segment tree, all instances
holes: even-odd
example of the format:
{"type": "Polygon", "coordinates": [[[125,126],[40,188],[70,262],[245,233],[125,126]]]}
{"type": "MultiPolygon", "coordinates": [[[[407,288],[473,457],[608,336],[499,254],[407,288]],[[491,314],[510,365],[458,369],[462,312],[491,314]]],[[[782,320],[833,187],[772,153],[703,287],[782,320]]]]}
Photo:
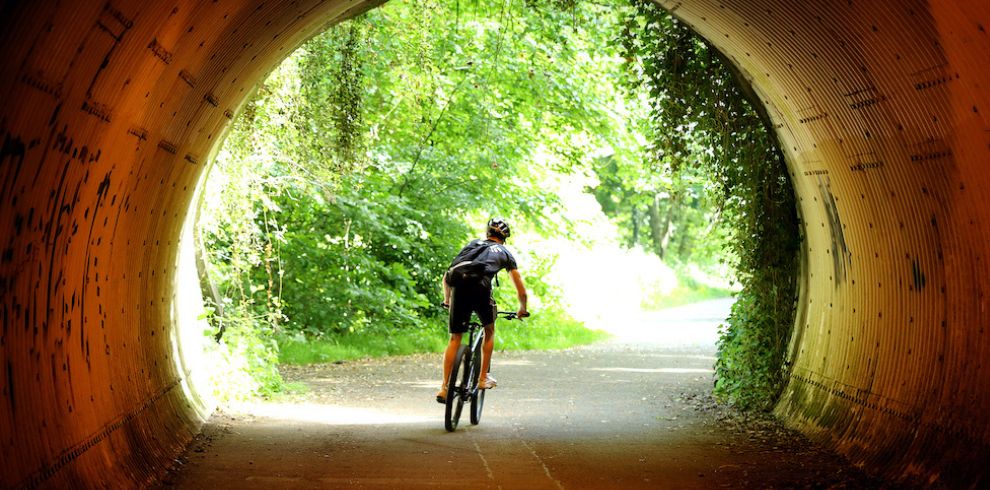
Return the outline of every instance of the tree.
{"type": "MultiPolygon", "coordinates": [[[[610,108],[618,92],[599,83],[600,73],[617,73],[619,65],[613,53],[588,56],[589,46],[602,45],[617,19],[605,6],[546,2],[457,3],[423,0],[392,3],[332,28],[308,42],[270,75],[239,117],[209,177],[216,184],[205,199],[211,214],[200,223],[224,305],[225,338],[250,329],[264,348],[275,349],[271,339],[289,336],[312,338],[435,327],[441,321],[436,303],[438,282],[449,260],[489,215],[504,215],[550,234],[567,229],[556,195],[542,185],[547,176],[586,165],[615,120],[610,108]]],[[[534,279],[532,289],[552,304],[554,292],[534,279]]]]}

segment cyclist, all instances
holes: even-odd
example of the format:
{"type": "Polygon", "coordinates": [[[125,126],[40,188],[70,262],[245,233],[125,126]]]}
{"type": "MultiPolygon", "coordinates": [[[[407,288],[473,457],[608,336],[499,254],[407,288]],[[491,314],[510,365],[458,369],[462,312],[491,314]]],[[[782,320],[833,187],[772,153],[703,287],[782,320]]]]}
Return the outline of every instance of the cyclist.
{"type": "Polygon", "coordinates": [[[467,330],[472,311],[477,314],[485,332],[479,388],[484,389],[494,388],[497,382],[488,372],[493,348],[496,306],[492,293],[492,279],[502,268],[508,271],[516,290],[519,302],[518,317],[527,317],[527,294],[514,257],[503,243],[510,235],[510,228],[507,222],[499,217],[488,221],[485,240],[473,240],[460,251],[443,277],[444,306],[449,308],[449,326],[450,340],[445,352],[441,388],[436,397],[438,402],[445,403],[447,392],[447,383],[463,333],[467,330]]]}

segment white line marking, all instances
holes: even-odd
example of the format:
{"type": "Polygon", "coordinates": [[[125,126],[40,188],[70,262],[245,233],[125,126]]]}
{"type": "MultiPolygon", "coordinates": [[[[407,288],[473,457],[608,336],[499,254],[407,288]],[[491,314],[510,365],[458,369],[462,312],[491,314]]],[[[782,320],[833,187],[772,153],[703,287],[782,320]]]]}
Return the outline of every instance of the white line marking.
{"type": "Polygon", "coordinates": [[[542,467],[547,477],[553,482],[554,482],[558,489],[565,490],[561,482],[552,477],[549,469],[531,446],[527,444],[524,440],[520,439],[520,441],[529,451],[532,455],[539,463],[542,467]]]}
{"type": "MultiPolygon", "coordinates": [[[[495,480],[492,470],[482,452],[476,440],[472,440],[477,453],[481,460],[485,469],[488,478],[494,482],[495,480]]],[[[502,489],[501,485],[497,485],[500,490],[502,489]]]]}

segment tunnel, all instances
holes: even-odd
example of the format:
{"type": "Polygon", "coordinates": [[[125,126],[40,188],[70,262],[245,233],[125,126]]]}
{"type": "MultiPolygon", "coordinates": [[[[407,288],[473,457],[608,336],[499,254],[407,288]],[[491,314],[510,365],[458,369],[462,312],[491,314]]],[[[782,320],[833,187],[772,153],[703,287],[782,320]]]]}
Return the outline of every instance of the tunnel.
{"type": "MultiPolygon", "coordinates": [[[[193,196],[213,153],[255,85],[297,46],[328,26],[375,7],[383,1],[245,0],[86,0],[62,2],[8,0],[0,8],[0,138],[0,394],[0,487],[136,487],[155,483],[202,426],[208,411],[189,382],[194,373],[176,346],[179,251],[193,196]]],[[[660,4],[689,25],[733,62],[762,102],[783,149],[799,205],[803,245],[797,312],[786,365],[789,380],[774,413],[788,424],[868,470],[893,481],[952,486],[986,486],[990,470],[990,219],[990,4],[983,0],[882,2],[877,0],[662,0],[660,4]]]]}

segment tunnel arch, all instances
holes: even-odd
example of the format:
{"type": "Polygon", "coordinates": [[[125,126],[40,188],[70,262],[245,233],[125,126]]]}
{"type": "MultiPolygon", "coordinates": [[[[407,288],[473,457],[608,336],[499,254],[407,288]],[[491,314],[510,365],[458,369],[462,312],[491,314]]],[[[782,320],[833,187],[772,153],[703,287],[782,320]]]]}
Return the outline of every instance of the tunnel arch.
{"type": "MultiPolygon", "coordinates": [[[[5,68],[0,75],[0,353],[0,439],[4,487],[77,484],[138,486],[156,480],[203,423],[195,402],[178,388],[189,374],[177,369],[171,344],[178,237],[210,153],[254,85],[302,41],[325,27],[384,2],[280,0],[139,2],[95,0],[78,2],[5,2],[0,11],[0,50],[5,68]]],[[[803,284],[789,362],[790,380],[776,412],[789,423],[860,463],[892,478],[960,484],[985,483],[990,452],[990,265],[990,125],[989,4],[978,0],[899,3],[835,0],[804,5],[784,0],[662,0],[661,4],[695,29],[734,62],[764,102],[785,152],[803,220],[804,252],[803,284]]]]}

